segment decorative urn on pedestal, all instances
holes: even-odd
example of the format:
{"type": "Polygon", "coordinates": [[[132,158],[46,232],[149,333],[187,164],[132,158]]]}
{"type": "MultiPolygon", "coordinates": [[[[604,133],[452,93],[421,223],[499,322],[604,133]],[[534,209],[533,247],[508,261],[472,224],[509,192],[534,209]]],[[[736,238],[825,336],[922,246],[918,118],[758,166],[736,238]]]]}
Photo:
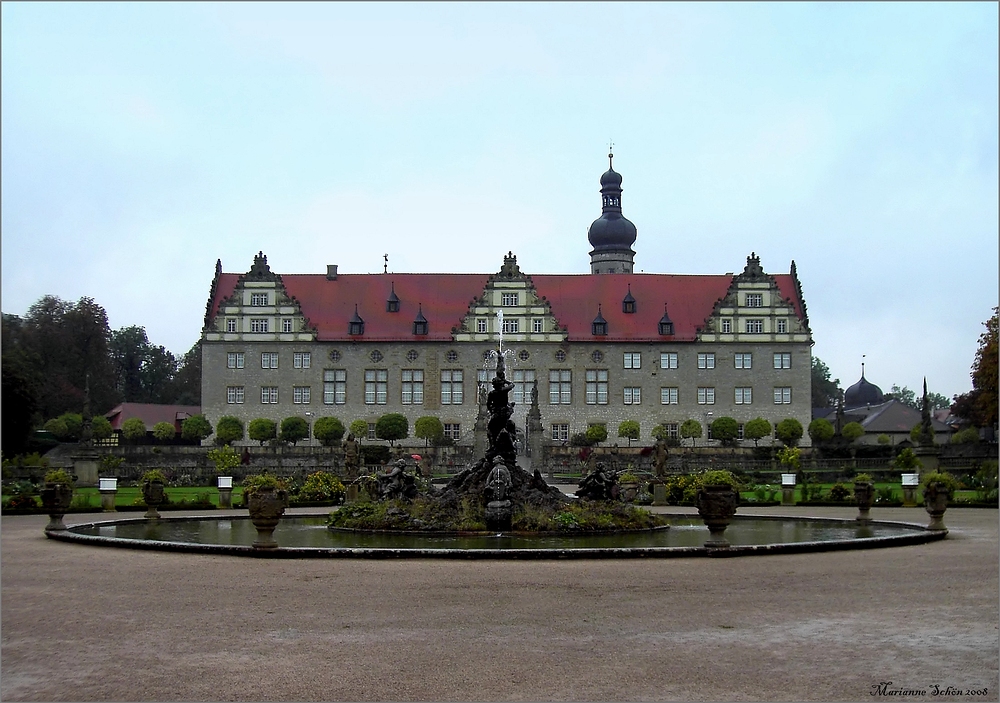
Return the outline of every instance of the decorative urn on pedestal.
{"type": "Polygon", "coordinates": [[[930,521],[927,530],[946,530],[943,520],[943,516],[947,508],[949,502],[958,486],[957,482],[951,474],[936,471],[923,475],[921,483],[924,487],[923,494],[924,506],[930,517],[930,521]]]}
{"type": "Polygon", "coordinates": [[[147,511],[144,516],[149,519],[157,519],[161,517],[156,509],[166,501],[165,491],[166,479],[165,475],[158,469],[153,469],[145,472],[141,480],[141,489],[143,500],[147,506],[147,511]]]}
{"type": "Polygon", "coordinates": [[[259,535],[252,545],[256,549],[277,549],[279,545],[274,539],[273,534],[288,504],[288,496],[284,482],[276,477],[268,474],[246,476],[243,482],[244,490],[244,501],[248,508],[251,520],[259,535]]]}
{"type": "Polygon", "coordinates": [[[74,488],[74,479],[67,472],[61,469],[57,469],[48,472],[45,477],[45,485],[40,491],[42,505],[50,515],[50,521],[44,531],[61,531],[66,529],[63,521],[63,517],[71,505],[74,488]]]}
{"type": "Polygon", "coordinates": [[[856,520],[860,524],[871,524],[870,509],[874,501],[875,494],[874,483],[868,474],[859,474],[855,477],[854,484],[854,497],[859,509],[859,514],[856,520]]]}
{"type": "Polygon", "coordinates": [[[697,491],[695,503],[699,513],[711,533],[704,546],[712,548],[729,548],[729,542],[724,538],[724,533],[736,512],[739,501],[738,483],[732,472],[721,470],[706,471],[699,477],[701,485],[697,491]]]}

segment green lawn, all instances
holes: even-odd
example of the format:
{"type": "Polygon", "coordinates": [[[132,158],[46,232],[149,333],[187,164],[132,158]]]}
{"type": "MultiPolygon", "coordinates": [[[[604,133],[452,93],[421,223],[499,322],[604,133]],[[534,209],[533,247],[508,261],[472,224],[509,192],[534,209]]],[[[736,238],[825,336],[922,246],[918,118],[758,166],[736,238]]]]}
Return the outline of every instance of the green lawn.
{"type": "MultiPolygon", "coordinates": [[[[206,494],[211,502],[218,508],[219,502],[219,496],[218,489],[214,487],[169,487],[164,490],[171,501],[189,500],[193,501],[206,494]]],[[[88,506],[98,510],[101,506],[101,497],[98,487],[83,487],[74,489],[73,508],[82,508],[88,506]]],[[[137,500],[141,502],[141,489],[137,487],[119,487],[115,496],[115,506],[118,508],[137,505],[137,500]]],[[[234,505],[240,503],[243,489],[239,487],[234,487],[231,500],[234,505]]],[[[4,494],[3,499],[3,504],[7,503],[11,496],[4,494]]]]}

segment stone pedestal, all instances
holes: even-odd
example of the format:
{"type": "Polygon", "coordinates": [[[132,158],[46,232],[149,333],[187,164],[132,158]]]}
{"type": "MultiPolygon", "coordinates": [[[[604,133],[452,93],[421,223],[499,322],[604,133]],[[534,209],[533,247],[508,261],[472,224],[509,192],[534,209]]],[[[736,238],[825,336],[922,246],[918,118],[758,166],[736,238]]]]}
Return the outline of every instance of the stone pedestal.
{"type": "Polygon", "coordinates": [[[346,488],[346,495],[345,502],[349,504],[357,502],[359,499],[359,489],[357,484],[351,483],[346,488]]]}
{"type": "Polygon", "coordinates": [[[653,485],[653,505],[667,505],[665,485],[661,483],[658,483],[653,485]]]}
{"type": "Polygon", "coordinates": [[[73,463],[73,472],[76,476],[76,485],[82,487],[95,487],[99,485],[98,470],[98,465],[99,455],[88,448],[84,448],[79,452],[71,456],[73,463]]]}
{"type": "Polygon", "coordinates": [[[916,493],[919,483],[919,474],[915,473],[902,474],[902,481],[903,503],[904,507],[914,507],[917,505],[916,498],[916,493]]]}
{"type": "Polygon", "coordinates": [[[117,478],[99,478],[99,492],[101,496],[101,501],[103,512],[116,512],[115,501],[117,490],[117,478]]]}
{"type": "Polygon", "coordinates": [[[782,485],[782,499],[781,504],[784,506],[790,506],[795,504],[794,492],[796,487],[796,475],[793,474],[781,473],[782,485]]]}
{"type": "Polygon", "coordinates": [[[232,507],[233,480],[231,476],[220,476],[218,479],[219,503],[220,509],[231,509],[232,507]]]}
{"type": "Polygon", "coordinates": [[[914,448],[914,452],[921,463],[921,473],[938,471],[940,464],[940,452],[936,446],[932,445],[920,445],[914,448]]]}

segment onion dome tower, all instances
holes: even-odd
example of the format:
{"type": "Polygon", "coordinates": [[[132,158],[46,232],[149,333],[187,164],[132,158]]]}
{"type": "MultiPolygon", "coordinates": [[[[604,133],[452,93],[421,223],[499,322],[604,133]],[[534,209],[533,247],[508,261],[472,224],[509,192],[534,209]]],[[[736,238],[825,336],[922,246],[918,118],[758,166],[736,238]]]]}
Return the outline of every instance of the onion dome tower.
{"type": "Polygon", "coordinates": [[[591,273],[633,273],[634,252],[631,247],[636,240],[637,230],[634,224],[621,215],[621,175],[613,170],[613,153],[609,153],[609,169],[601,177],[602,215],[589,226],[588,239],[593,248],[591,252],[591,273]]]}
{"type": "Polygon", "coordinates": [[[882,391],[878,386],[867,381],[864,375],[864,364],[862,364],[862,372],[861,379],[844,392],[844,407],[848,409],[861,408],[859,407],[878,405],[884,402],[884,396],[882,391]]]}

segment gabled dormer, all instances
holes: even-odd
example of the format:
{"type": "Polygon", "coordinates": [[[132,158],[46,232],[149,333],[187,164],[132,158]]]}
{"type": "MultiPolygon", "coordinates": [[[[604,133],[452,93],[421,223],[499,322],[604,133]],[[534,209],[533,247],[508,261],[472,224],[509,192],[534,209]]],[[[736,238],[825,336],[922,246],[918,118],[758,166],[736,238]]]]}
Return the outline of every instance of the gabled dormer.
{"type": "MultiPolygon", "coordinates": [[[[232,294],[220,303],[213,317],[211,309],[206,312],[204,339],[210,341],[315,341],[316,331],[302,313],[300,304],[295,298],[288,295],[280,276],[271,271],[263,252],[259,252],[248,272],[238,278],[232,294]]],[[[222,276],[221,261],[216,264],[216,281],[222,276]]],[[[213,299],[215,294],[215,282],[213,282],[213,299]]]]}
{"type": "Polygon", "coordinates": [[[622,302],[622,311],[626,314],[634,314],[636,311],[636,299],[632,296],[631,289],[631,285],[629,285],[627,294],[626,295],[622,302]]]}
{"type": "Polygon", "coordinates": [[[481,295],[470,302],[468,309],[459,326],[453,329],[455,341],[492,342],[496,340],[502,328],[504,342],[563,342],[566,338],[566,330],[560,327],[546,298],[538,296],[530,277],[520,271],[515,255],[508,251],[500,271],[489,278],[481,295]]]}
{"type": "Polygon", "coordinates": [[[426,336],[428,333],[428,321],[422,313],[422,304],[418,309],[418,313],[413,323],[413,334],[419,336],[426,336]]]}
{"type": "MultiPolygon", "coordinates": [[[[713,311],[700,330],[698,339],[705,342],[811,342],[811,335],[804,317],[799,317],[794,300],[783,296],[774,277],[762,269],[759,258],[753,252],[747,259],[745,270],[734,277],[726,294],[715,303],[713,311]]],[[[800,290],[796,289],[795,294],[800,296],[800,290]]],[[[799,300],[804,312],[804,303],[799,300]]]]}
{"type": "Polygon", "coordinates": [[[391,283],[391,290],[386,302],[386,311],[390,313],[398,313],[400,310],[400,300],[396,294],[394,288],[394,283],[391,283]]]}
{"type": "Polygon", "coordinates": [[[601,310],[601,306],[599,305],[597,316],[593,319],[591,327],[593,336],[606,336],[608,333],[608,326],[607,322],[603,316],[601,310]]]}

